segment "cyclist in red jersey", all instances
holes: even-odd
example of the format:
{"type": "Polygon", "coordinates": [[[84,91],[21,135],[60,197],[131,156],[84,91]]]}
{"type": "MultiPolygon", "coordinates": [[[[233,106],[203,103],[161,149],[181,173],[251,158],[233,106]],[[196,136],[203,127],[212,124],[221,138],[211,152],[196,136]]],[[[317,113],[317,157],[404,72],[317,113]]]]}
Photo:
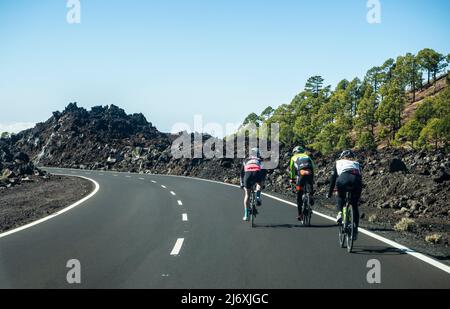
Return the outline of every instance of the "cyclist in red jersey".
{"type": "Polygon", "coordinates": [[[261,192],[263,185],[265,175],[263,167],[263,162],[258,148],[254,148],[250,150],[249,158],[247,158],[243,163],[240,175],[240,180],[241,188],[243,188],[245,193],[244,200],[244,214],[243,221],[249,221],[248,213],[249,203],[249,198],[252,187],[256,184],[256,198],[257,206],[261,206],[261,192]]]}

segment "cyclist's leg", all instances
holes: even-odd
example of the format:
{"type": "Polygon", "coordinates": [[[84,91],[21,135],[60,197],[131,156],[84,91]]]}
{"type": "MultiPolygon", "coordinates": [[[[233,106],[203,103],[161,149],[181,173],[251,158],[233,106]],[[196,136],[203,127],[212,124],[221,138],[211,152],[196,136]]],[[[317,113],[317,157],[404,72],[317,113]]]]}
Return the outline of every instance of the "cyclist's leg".
{"type": "Polygon", "coordinates": [[[303,212],[303,197],[304,183],[303,176],[297,176],[296,186],[297,190],[297,200],[298,216],[298,220],[301,221],[302,220],[303,212]]]}
{"type": "Polygon", "coordinates": [[[313,175],[309,175],[307,179],[307,180],[309,186],[310,202],[311,206],[315,205],[314,204],[314,190],[313,185],[314,181],[314,177],[313,175]]]}
{"type": "Polygon", "coordinates": [[[251,172],[245,172],[244,179],[243,178],[244,192],[244,218],[242,219],[247,220],[248,218],[248,209],[250,206],[250,195],[251,189],[253,185],[252,176],[251,172]]]}
{"type": "Polygon", "coordinates": [[[353,207],[354,213],[354,218],[356,226],[357,227],[359,227],[359,221],[360,217],[359,210],[359,201],[361,196],[362,190],[362,186],[361,177],[359,176],[353,176],[355,177],[353,186],[351,203],[353,207]]]}
{"type": "Polygon", "coordinates": [[[245,188],[244,189],[245,194],[244,197],[244,210],[245,210],[249,207],[250,203],[250,193],[251,189],[245,188]]]}
{"type": "Polygon", "coordinates": [[[337,209],[338,213],[337,220],[338,222],[342,217],[342,213],[344,205],[345,205],[346,195],[347,190],[346,189],[347,185],[347,181],[345,173],[340,176],[339,177],[336,184],[338,196],[337,197],[337,209]]]}
{"type": "Polygon", "coordinates": [[[260,171],[256,172],[256,185],[257,183],[256,190],[256,195],[257,205],[260,206],[262,205],[261,196],[262,188],[264,184],[264,176],[263,171],[260,171]]]}
{"type": "Polygon", "coordinates": [[[303,199],[302,201],[303,194],[303,190],[301,189],[302,190],[297,190],[297,197],[298,219],[300,220],[303,218],[301,218],[303,214],[303,199]]]}

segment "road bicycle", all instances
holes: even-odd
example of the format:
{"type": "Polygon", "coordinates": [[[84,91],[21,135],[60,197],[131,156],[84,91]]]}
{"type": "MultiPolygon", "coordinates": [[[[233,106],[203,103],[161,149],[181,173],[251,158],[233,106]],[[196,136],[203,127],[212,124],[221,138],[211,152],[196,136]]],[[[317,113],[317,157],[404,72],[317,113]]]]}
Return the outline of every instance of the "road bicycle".
{"type": "MultiPolygon", "coordinates": [[[[303,217],[301,221],[301,224],[305,226],[310,226],[311,224],[311,219],[313,211],[312,210],[311,203],[311,199],[312,187],[310,183],[306,182],[301,200],[301,204],[300,205],[298,197],[297,199],[297,207],[301,207],[302,211],[303,217]]],[[[298,178],[297,180],[297,185],[295,185],[294,192],[298,194],[298,192],[302,190],[302,188],[298,183],[298,178]]],[[[301,176],[310,175],[310,172],[306,170],[306,171],[302,170],[301,172],[301,176]]]]}
{"type": "Polygon", "coordinates": [[[339,223],[338,228],[339,243],[342,249],[346,245],[348,253],[351,253],[353,248],[354,236],[355,231],[356,227],[354,219],[354,211],[353,207],[351,203],[352,197],[350,192],[347,192],[346,195],[345,205],[342,212],[342,221],[339,223]]]}
{"type": "MultiPolygon", "coordinates": [[[[301,204],[302,209],[303,219],[301,222],[304,226],[310,226],[311,224],[311,219],[313,211],[312,212],[311,203],[310,193],[311,191],[311,184],[307,183],[303,194],[302,197],[302,206],[301,204]]],[[[300,205],[297,206],[300,207],[300,205]]]]}
{"type": "Polygon", "coordinates": [[[255,227],[255,223],[254,223],[256,216],[258,213],[257,209],[256,208],[257,199],[256,196],[256,185],[253,185],[251,189],[250,196],[250,207],[246,209],[248,213],[247,214],[250,219],[249,221],[251,225],[252,229],[253,228],[255,227]]]}

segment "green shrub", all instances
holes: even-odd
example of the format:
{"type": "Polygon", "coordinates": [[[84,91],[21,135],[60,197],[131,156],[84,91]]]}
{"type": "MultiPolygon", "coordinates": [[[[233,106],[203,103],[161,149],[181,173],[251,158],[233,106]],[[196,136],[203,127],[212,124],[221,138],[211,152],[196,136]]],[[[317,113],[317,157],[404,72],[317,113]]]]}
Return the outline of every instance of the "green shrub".
{"type": "Polygon", "coordinates": [[[411,219],[407,218],[403,218],[395,225],[394,229],[399,232],[412,231],[415,225],[415,221],[411,219]]]}

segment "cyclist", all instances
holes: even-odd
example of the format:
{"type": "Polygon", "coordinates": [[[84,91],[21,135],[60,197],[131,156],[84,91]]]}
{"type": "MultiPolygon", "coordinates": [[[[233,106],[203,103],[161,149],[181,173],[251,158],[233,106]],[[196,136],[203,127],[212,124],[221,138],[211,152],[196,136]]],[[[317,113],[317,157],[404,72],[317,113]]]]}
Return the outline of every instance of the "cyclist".
{"type": "Polygon", "coordinates": [[[341,154],[335,164],[333,173],[330,180],[330,188],[326,198],[330,198],[336,184],[338,194],[337,205],[338,214],[336,219],[338,224],[342,222],[342,212],[345,202],[347,192],[351,192],[352,197],[351,204],[354,210],[355,230],[354,240],[358,239],[357,238],[359,222],[359,212],[358,205],[362,190],[362,183],[361,168],[359,163],[356,159],[355,154],[350,150],[344,150],[341,154]]]}
{"type": "Polygon", "coordinates": [[[297,219],[301,222],[303,218],[303,214],[302,203],[303,189],[309,183],[311,191],[310,194],[310,204],[314,205],[313,192],[314,173],[315,165],[313,161],[302,146],[298,146],[293,149],[293,155],[290,161],[290,175],[291,183],[295,185],[297,190],[297,197],[298,215],[297,219]]]}
{"type": "Polygon", "coordinates": [[[263,161],[261,157],[260,152],[258,148],[252,148],[250,151],[249,156],[243,163],[240,175],[240,185],[244,190],[245,194],[244,199],[244,214],[243,221],[249,221],[248,213],[248,209],[250,206],[250,200],[249,198],[252,187],[256,184],[256,200],[257,206],[261,206],[261,192],[263,185],[265,173],[263,167],[263,161]]]}

